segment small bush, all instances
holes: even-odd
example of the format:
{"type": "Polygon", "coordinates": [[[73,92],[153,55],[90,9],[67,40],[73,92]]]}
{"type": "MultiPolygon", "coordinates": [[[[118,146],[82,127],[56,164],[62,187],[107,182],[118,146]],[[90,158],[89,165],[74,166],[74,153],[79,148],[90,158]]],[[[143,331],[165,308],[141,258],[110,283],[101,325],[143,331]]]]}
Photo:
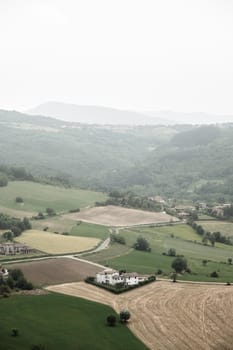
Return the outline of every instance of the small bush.
{"type": "Polygon", "coordinates": [[[111,315],[107,316],[107,320],[106,318],[108,326],[113,327],[116,325],[116,316],[114,315],[111,315]]]}
{"type": "Polygon", "coordinates": [[[219,276],[217,272],[215,271],[213,271],[210,275],[210,277],[214,278],[218,278],[219,276]]]}
{"type": "Polygon", "coordinates": [[[70,208],[69,213],[73,213],[80,212],[80,208],[75,208],[77,209],[71,209],[70,208]]]}
{"type": "Polygon", "coordinates": [[[46,208],[46,212],[48,216],[56,216],[56,213],[54,209],[52,208],[46,208]]]}
{"type": "Polygon", "coordinates": [[[175,257],[176,255],[176,249],[172,248],[171,247],[168,251],[167,255],[170,256],[175,257]]]}
{"type": "Polygon", "coordinates": [[[129,311],[127,310],[121,310],[119,315],[120,319],[120,320],[122,323],[126,323],[130,318],[131,316],[129,311]]]}
{"type": "Polygon", "coordinates": [[[13,328],[11,332],[11,334],[13,337],[17,337],[19,334],[19,330],[17,328],[13,328]]]}
{"type": "Polygon", "coordinates": [[[124,245],[126,244],[125,238],[123,236],[116,234],[111,234],[110,237],[111,243],[116,243],[124,245]]]}
{"type": "Polygon", "coordinates": [[[15,199],[15,202],[18,203],[23,203],[24,201],[22,197],[17,196],[15,199]]]}

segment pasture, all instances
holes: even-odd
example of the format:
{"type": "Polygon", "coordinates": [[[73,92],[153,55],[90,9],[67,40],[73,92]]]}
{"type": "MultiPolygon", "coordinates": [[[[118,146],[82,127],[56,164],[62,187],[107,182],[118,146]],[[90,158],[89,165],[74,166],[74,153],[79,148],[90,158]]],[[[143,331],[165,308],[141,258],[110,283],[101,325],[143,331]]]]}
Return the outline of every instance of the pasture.
{"type": "Polygon", "coordinates": [[[57,254],[76,253],[84,251],[89,250],[95,247],[100,243],[99,239],[91,237],[81,237],[69,236],[42,231],[36,230],[28,230],[21,233],[23,234],[16,238],[18,242],[24,243],[42,252],[49,254],[57,254]]]}
{"type": "Polygon", "coordinates": [[[64,217],[75,220],[79,220],[90,223],[109,226],[120,227],[125,226],[144,225],[158,223],[168,223],[173,220],[174,221],[179,221],[178,219],[167,214],[162,212],[153,212],[134,209],[123,208],[116,206],[106,206],[102,207],[97,207],[85,209],[78,213],[68,214],[64,217]]]}
{"type": "Polygon", "coordinates": [[[85,350],[89,349],[98,350],[106,349],[111,350],[145,350],[147,349],[131,332],[125,325],[119,324],[115,327],[106,327],[106,317],[111,314],[116,314],[110,307],[82,299],[53,293],[45,295],[15,295],[8,298],[1,299],[1,314],[4,318],[0,328],[1,349],[8,350],[30,350],[33,345],[43,344],[46,350],[85,350]],[[12,328],[17,328],[19,331],[19,337],[12,337],[11,332],[12,328]]]}
{"type": "Polygon", "coordinates": [[[62,212],[77,208],[84,208],[93,205],[97,201],[101,201],[106,200],[106,195],[102,193],[98,192],[83,190],[72,188],[66,188],[25,181],[15,181],[13,182],[9,182],[8,186],[0,188],[0,203],[1,211],[10,214],[14,212],[22,212],[22,216],[28,213],[31,215],[40,211],[44,212],[47,207],[53,208],[57,213],[62,212]],[[15,200],[16,196],[22,197],[24,201],[23,203],[16,203],[15,200]]]}
{"type": "Polygon", "coordinates": [[[74,259],[68,258],[51,258],[53,259],[40,260],[36,261],[8,264],[8,269],[18,268],[22,270],[27,279],[31,281],[34,285],[39,286],[71,282],[76,281],[82,281],[88,276],[94,275],[98,272],[102,270],[102,268],[85,262],[74,259]]]}
{"type": "MultiPolygon", "coordinates": [[[[151,350],[171,350],[175,349],[184,350],[188,349],[193,350],[199,349],[202,350],[218,350],[231,349],[233,338],[231,325],[233,321],[232,308],[233,308],[232,287],[223,285],[204,285],[198,284],[176,283],[161,281],[157,281],[141,288],[133,290],[122,295],[114,295],[107,291],[94,286],[88,285],[83,282],[59,285],[48,287],[48,290],[75,296],[94,301],[113,307],[117,312],[124,308],[128,309],[131,314],[131,319],[129,323],[129,327],[136,336],[151,350]]],[[[129,349],[126,345],[125,349],[129,349]]]]}
{"type": "Polygon", "coordinates": [[[227,264],[228,258],[233,258],[233,246],[225,245],[219,243],[214,247],[201,244],[201,236],[197,235],[195,231],[188,225],[175,225],[173,226],[153,227],[133,228],[120,230],[120,235],[124,236],[126,241],[126,245],[119,249],[119,245],[114,244],[105,251],[85,256],[87,259],[104,264],[117,269],[125,269],[129,271],[135,271],[141,273],[155,273],[158,269],[162,270],[164,276],[170,276],[172,271],[171,264],[174,258],[170,256],[164,255],[171,248],[176,249],[176,254],[184,256],[188,261],[188,266],[191,270],[191,273],[185,273],[177,278],[181,279],[203,281],[215,281],[224,282],[229,281],[233,282],[233,265],[227,264]],[[152,249],[150,253],[141,251],[137,251],[131,248],[139,235],[141,235],[149,241],[152,249]],[[213,271],[217,271],[219,275],[218,279],[209,276],[213,271]],[[207,264],[203,266],[203,260],[208,260],[207,264]],[[117,247],[119,250],[117,253],[117,247]]]}
{"type": "Polygon", "coordinates": [[[70,232],[70,235],[76,236],[87,237],[93,237],[98,238],[102,240],[107,238],[109,234],[109,230],[106,226],[93,224],[84,222],[81,222],[80,224],[73,226],[70,232]]]}
{"type": "Polygon", "coordinates": [[[233,223],[231,222],[216,220],[212,220],[210,221],[197,221],[197,224],[199,224],[207,231],[211,232],[215,232],[219,231],[222,235],[229,237],[232,237],[233,235],[233,223]]]}

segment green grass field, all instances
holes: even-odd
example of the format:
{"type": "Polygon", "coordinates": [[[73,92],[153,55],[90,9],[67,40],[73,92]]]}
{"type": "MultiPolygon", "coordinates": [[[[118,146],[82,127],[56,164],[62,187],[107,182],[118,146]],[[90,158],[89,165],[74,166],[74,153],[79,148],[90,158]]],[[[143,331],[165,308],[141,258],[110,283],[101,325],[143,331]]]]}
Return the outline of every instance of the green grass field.
{"type": "Polygon", "coordinates": [[[103,264],[107,264],[111,267],[119,269],[125,269],[129,271],[135,271],[141,273],[154,273],[159,269],[163,270],[164,275],[169,275],[172,271],[171,264],[174,258],[162,254],[167,253],[170,248],[175,248],[177,254],[182,255],[188,260],[188,265],[192,272],[191,275],[187,273],[179,277],[187,280],[214,281],[225,282],[229,280],[233,283],[233,265],[227,265],[227,259],[233,256],[233,246],[226,245],[218,243],[215,247],[207,246],[201,244],[201,239],[191,227],[187,225],[176,225],[172,226],[165,226],[161,227],[121,230],[119,234],[124,235],[128,247],[124,246],[124,251],[119,251],[117,257],[117,252],[111,249],[86,258],[93,259],[98,262],[103,264]],[[127,251],[127,247],[130,248],[136,240],[136,238],[140,235],[144,236],[150,243],[152,250],[150,253],[131,250],[127,251]],[[209,276],[212,271],[219,271],[219,278],[215,279],[209,276]],[[202,260],[208,260],[207,266],[203,266],[202,260]]]}
{"type": "Polygon", "coordinates": [[[92,237],[101,239],[105,239],[109,235],[109,231],[107,227],[105,226],[82,222],[83,223],[73,226],[70,232],[70,235],[77,236],[88,237],[92,237]]]}
{"type": "Polygon", "coordinates": [[[225,221],[216,220],[212,221],[212,220],[210,221],[197,221],[197,223],[201,225],[206,231],[213,232],[217,232],[217,231],[221,232],[222,235],[230,237],[231,236],[233,236],[233,223],[225,221]]]}
{"type": "Polygon", "coordinates": [[[148,349],[129,331],[128,327],[118,323],[116,327],[110,327],[106,326],[106,317],[110,314],[116,314],[110,307],[78,298],[61,295],[53,294],[37,296],[12,296],[8,298],[0,300],[0,306],[2,318],[0,330],[1,349],[8,350],[30,350],[32,345],[41,344],[45,346],[45,350],[88,350],[86,349],[99,350],[105,349],[112,350],[144,350],[148,349]],[[12,328],[17,328],[19,331],[19,337],[12,337],[11,332],[12,328]]]}
{"type": "Polygon", "coordinates": [[[102,201],[106,199],[106,195],[104,193],[75,189],[69,189],[48,185],[25,181],[15,181],[9,183],[7,187],[0,188],[0,207],[8,208],[12,210],[28,212],[34,212],[45,211],[45,208],[50,207],[59,212],[67,211],[71,209],[82,208],[93,205],[97,201],[102,201]],[[23,197],[24,203],[22,204],[17,204],[14,199],[18,196],[23,197]]]}

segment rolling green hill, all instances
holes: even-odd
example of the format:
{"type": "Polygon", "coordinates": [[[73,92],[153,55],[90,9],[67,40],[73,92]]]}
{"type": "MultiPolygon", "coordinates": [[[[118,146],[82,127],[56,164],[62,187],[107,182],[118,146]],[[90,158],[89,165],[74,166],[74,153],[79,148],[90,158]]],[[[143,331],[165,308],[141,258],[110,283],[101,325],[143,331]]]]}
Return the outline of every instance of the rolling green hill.
{"type": "Polygon", "coordinates": [[[72,188],[66,188],[42,184],[26,181],[14,181],[9,183],[7,187],[0,187],[0,207],[2,211],[12,210],[32,213],[33,212],[44,212],[46,208],[52,208],[57,212],[69,211],[71,209],[82,208],[93,205],[97,200],[105,200],[107,196],[104,193],[85,190],[81,190],[72,188]],[[15,199],[18,196],[23,199],[23,203],[16,203],[15,199]]]}
{"type": "Polygon", "coordinates": [[[168,198],[203,200],[217,200],[223,198],[228,201],[233,201],[233,129],[232,124],[201,126],[189,125],[159,126],[108,126],[88,125],[64,122],[51,118],[22,114],[15,112],[0,111],[0,144],[1,150],[0,165],[17,166],[23,166],[37,178],[54,177],[64,178],[69,182],[79,187],[107,191],[115,189],[120,190],[131,190],[144,195],[155,195],[159,194],[168,198]]]}
{"type": "Polygon", "coordinates": [[[43,345],[46,350],[72,350],[76,349],[83,350],[89,349],[98,350],[104,349],[115,350],[145,350],[147,349],[130,331],[125,325],[118,323],[116,327],[107,327],[106,322],[106,317],[110,314],[117,315],[110,307],[78,298],[55,294],[27,296],[14,296],[0,300],[1,314],[5,316],[2,319],[0,330],[1,344],[1,349],[10,350],[30,350],[33,345],[43,345]],[[12,337],[11,332],[12,328],[17,328],[19,331],[19,337],[12,337]]]}
{"type": "Polygon", "coordinates": [[[228,263],[228,258],[233,257],[233,246],[217,243],[215,247],[205,245],[201,243],[201,236],[197,235],[195,231],[188,225],[173,225],[175,226],[153,227],[125,229],[120,231],[120,235],[124,236],[127,244],[122,246],[113,244],[107,250],[89,255],[88,254],[87,259],[100,263],[119,270],[124,269],[131,272],[136,272],[144,274],[152,274],[160,270],[162,271],[162,277],[169,277],[173,270],[170,266],[175,257],[165,255],[170,248],[174,248],[177,255],[183,256],[187,259],[190,272],[179,275],[179,279],[187,280],[217,282],[233,282],[233,265],[228,263]],[[132,249],[133,244],[140,235],[147,239],[151,247],[150,253],[132,249]],[[210,277],[210,274],[216,270],[220,277],[216,278],[210,277]],[[207,263],[204,265],[202,260],[207,260],[207,263]]]}

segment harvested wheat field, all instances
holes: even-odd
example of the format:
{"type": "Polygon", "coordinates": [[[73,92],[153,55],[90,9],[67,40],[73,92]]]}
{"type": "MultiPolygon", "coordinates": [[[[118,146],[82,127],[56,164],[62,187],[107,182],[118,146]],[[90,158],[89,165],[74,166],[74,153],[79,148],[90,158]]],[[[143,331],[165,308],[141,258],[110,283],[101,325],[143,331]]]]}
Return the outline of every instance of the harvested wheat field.
{"type": "Polygon", "coordinates": [[[10,264],[8,266],[9,269],[17,268],[21,269],[27,278],[34,284],[38,286],[55,284],[62,283],[66,283],[76,281],[80,281],[84,280],[87,276],[94,275],[98,272],[102,270],[102,268],[85,262],[74,259],[68,258],[54,258],[52,259],[40,260],[29,262],[10,264]]]}
{"type": "Polygon", "coordinates": [[[89,250],[97,246],[100,242],[100,240],[96,238],[83,237],[62,235],[49,232],[42,231],[36,230],[27,230],[20,235],[17,239],[18,242],[24,243],[40,251],[50,254],[57,254],[76,253],[84,251],[89,250]]]}
{"type": "Polygon", "coordinates": [[[232,349],[233,332],[232,329],[233,315],[232,311],[233,307],[233,287],[222,285],[206,285],[202,284],[174,283],[162,281],[158,281],[151,284],[120,295],[116,295],[94,286],[86,284],[83,282],[48,287],[49,290],[57,292],[84,298],[112,306],[117,312],[124,308],[128,309],[131,314],[131,320],[129,326],[133,333],[145,343],[150,349],[163,350],[184,350],[188,349],[193,350],[210,350],[232,349]]]}
{"type": "Polygon", "coordinates": [[[105,206],[101,207],[97,207],[85,209],[78,213],[67,214],[63,216],[75,220],[79,220],[96,224],[102,225],[119,227],[126,226],[130,226],[146,224],[165,223],[171,221],[179,221],[178,219],[167,214],[162,212],[154,212],[132,209],[124,208],[116,206],[105,206]]]}

